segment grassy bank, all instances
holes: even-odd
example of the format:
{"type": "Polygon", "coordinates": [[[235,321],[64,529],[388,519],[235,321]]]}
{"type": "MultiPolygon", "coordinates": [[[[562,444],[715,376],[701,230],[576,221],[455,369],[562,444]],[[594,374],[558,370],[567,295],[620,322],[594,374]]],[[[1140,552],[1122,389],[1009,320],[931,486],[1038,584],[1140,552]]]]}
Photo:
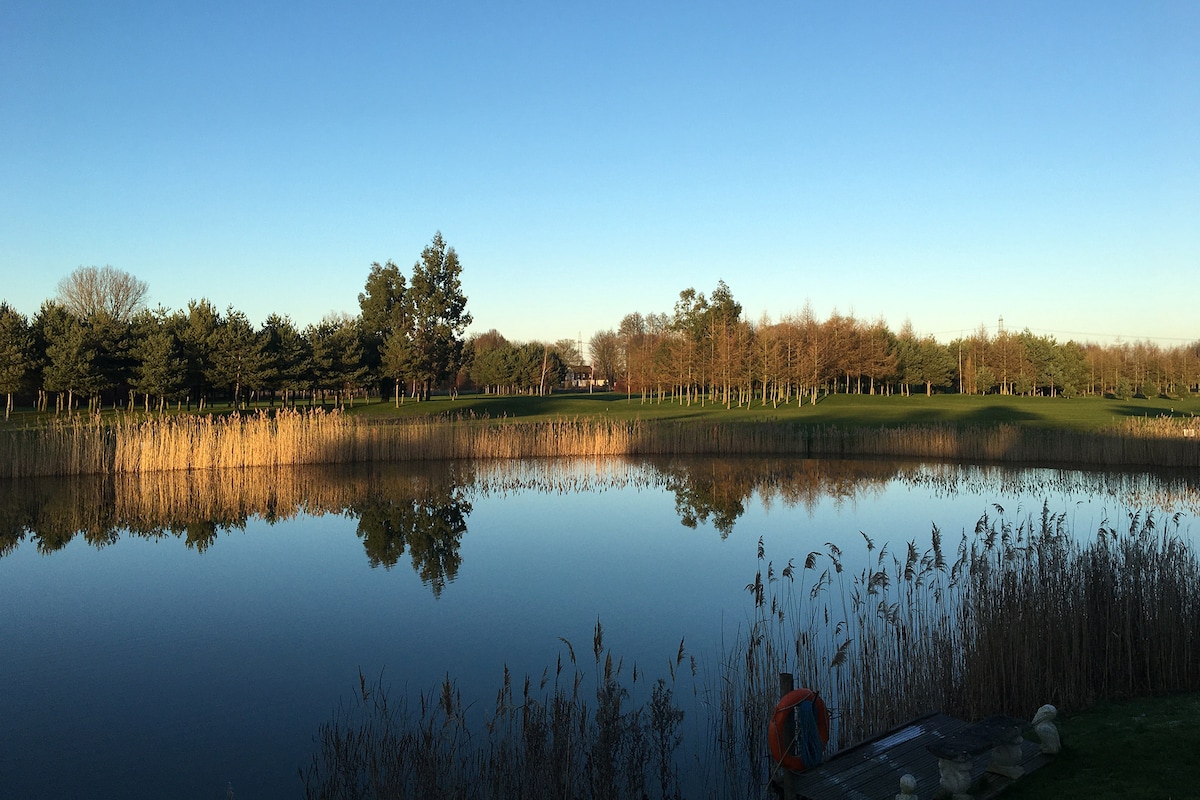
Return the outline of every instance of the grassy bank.
{"type": "Polygon", "coordinates": [[[1060,729],[1064,744],[1063,752],[1047,767],[1019,781],[1004,794],[1005,800],[1039,800],[1050,797],[1066,800],[1090,800],[1101,797],[1115,797],[1127,800],[1178,800],[1200,796],[1200,770],[1195,763],[1195,754],[1200,752],[1200,694],[1187,693],[1145,698],[1119,703],[1103,702],[1083,712],[1060,718],[1060,729]]]}
{"type": "Polygon", "coordinates": [[[348,411],[358,417],[383,421],[437,415],[532,421],[560,419],[592,419],[726,422],[739,419],[840,426],[977,425],[1017,424],[1031,427],[1091,431],[1107,430],[1130,418],[1171,417],[1182,419],[1200,416],[1200,397],[1114,400],[1101,398],[1052,398],[988,395],[937,395],[931,396],[829,395],[815,404],[776,406],[758,404],[728,409],[723,405],[694,403],[690,406],[667,402],[643,401],[638,397],[608,392],[593,394],[560,393],[544,397],[461,395],[454,399],[445,396],[418,403],[409,401],[398,408],[390,403],[359,404],[348,411]]]}
{"type": "Polygon", "coordinates": [[[973,421],[981,414],[967,415],[964,421],[924,421],[909,413],[904,424],[887,424],[883,415],[834,424],[809,420],[752,418],[724,413],[718,421],[702,418],[671,419],[597,415],[538,419],[423,414],[385,421],[376,414],[290,410],[256,414],[146,416],[136,415],[56,417],[44,425],[0,431],[0,477],[93,474],[135,474],[165,471],[411,460],[673,455],[785,455],[801,457],[898,457],[978,462],[1040,463],[1164,467],[1200,467],[1200,431],[1193,416],[1126,417],[1096,430],[1021,422],[973,421]]]}
{"type": "MultiPolygon", "coordinates": [[[[1102,431],[1121,424],[1125,419],[1169,417],[1179,419],[1200,418],[1200,397],[1113,399],[1089,397],[1072,399],[1012,396],[939,394],[931,396],[829,395],[815,404],[776,406],[756,402],[743,407],[698,402],[688,405],[648,400],[611,392],[590,394],[565,392],[544,396],[463,394],[453,398],[443,395],[419,402],[410,400],[397,407],[390,401],[358,402],[343,409],[347,415],[378,423],[434,417],[543,422],[563,419],[726,422],[740,420],[794,422],[809,425],[888,427],[929,424],[961,426],[1006,424],[1085,431],[1102,431]]],[[[42,427],[67,415],[19,408],[8,421],[0,420],[0,431],[42,427]]],[[[227,404],[208,403],[205,415],[226,415],[236,410],[249,415],[274,408],[244,407],[235,409],[227,404]]],[[[108,410],[102,414],[109,421],[129,416],[130,412],[108,410]]],[[[168,410],[165,415],[188,415],[188,411],[168,410]]],[[[312,410],[302,403],[300,410],[312,410]]]]}

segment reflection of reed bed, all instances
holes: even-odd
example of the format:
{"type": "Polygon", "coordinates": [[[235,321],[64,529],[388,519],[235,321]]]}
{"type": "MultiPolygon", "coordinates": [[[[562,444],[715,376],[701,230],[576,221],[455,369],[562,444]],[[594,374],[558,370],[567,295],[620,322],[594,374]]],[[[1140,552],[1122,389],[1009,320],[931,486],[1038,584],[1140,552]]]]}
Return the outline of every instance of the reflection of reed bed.
{"type": "Polygon", "coordinates": [[[479,460],[471,462],[471,490],[480,496],[499,495],[529,491],[553,494],[565,494],[629,488],[642,489],[661,484],[657,471],[649,468],[644,460],[619,457],[571,457],[554,459],[502,459],[479,460]]]}
{"type": "Polygon", "coordinates": [[[318,514],[341,508],[350,486],[325,481],[321,472],[302,469],[241,469],[237,470],[151,473],[140,475],[121,474],[113,477],[115,509],[118,519],[138,522],[141,527],[175,529],[203,520],[216,521],[219,525],[258,516],[273,521],[294,518],[302,513],[318,514]]]}
{"type": "Polygon", "coordinates": [[[679,512],[689,519],[724,518],[731,524],[756,491],[767,503],[777,496],[787,505],[802,499],[816,503],[825,493],[846,496],[860,487],[884,485],[896,467],[882,462],[828,462],[768,459],[574,459],[436,461],[357,464],[333,468],[327,465],[130,473],[0,481],[0,556],[30,533],[44,553],[59,549],[81,532],[92,545],[103,546],[125,531],[139,536],[179,535],[199,550],[208,546],[220,530],[242,527],[253,516],[273,522],[302,514],[351,514],[357,518],[382,504],[452,497],[461,490],[468,497],[530,491],[561,494],[629,488],[663,488],[677,493],[679,512]]]}
{"type": "Polygon", "coordinates": [[[726,534],[754,495],[767,505],[775,502],[812,507],[826,497],[851,498],[882,490],[898,469],[892,462],[746,458],[728,459],[680,458],[663,459],[577,458],[373,463],[333,467],[325,465],[131,473],[0,481],[0,556],[29,533],[38,539],[39,550],[58,550],[80,531],[97,547],[111,541],[124,530],[143,536],[182,535],[191,546],[204,547],[221,529],[240,528],[253,516],[273,522],[302,514],[362,514],[378,502],[449,496],[460,489],[471,497],[530,491],[555,494],[625,489],[663,488],[676,494],[678,510],[686,525],[714,518],[726,534]]]}
{"type": "Polygon", "coordinates": [[[935,497],[951,497],[969,494],[984,497],[1058,494],[1065,497],[1108,498],[1117,506],[1171,510],[1185,509],[1194,514],[1200,513],[1200,487],[1194,471],[1172,469],[1148,471],[1113,470],[1099,471],[1053,468],[1027,468],[1018,470],[996,465],[964,465],[952,463],[920,463],[904,466],[896,471],[895,479],[907,485],[921,488],[935,497]]]}
{"type": "Polygon", "coordinates": [[[1179,517],[1130,514],[1127,529],[1105,523],[1091,542],[1065,528],[1065,514],[1052,514],[1044,507],[1041,517],[1013,524],[1002,515],[981,517],[972,536],[963,536],[954,554],[944,554],[936,527],[930,548],[921,553],[914,541],[895,553],[867,539],[870,566],[853,575],[842,570],[842,553],[835,544],[779,571],[760,554],[761,570],[749,586],[757,613],[750,628],[723,660],[720,678],[721,714],[713,725],[714,754],[746,786],[765,784],[763,721],[777,700],[779,672],[790,672],[822,693],[835,715],[833,736],[838,747],[861,740],[926,711],[943,710],[971,719],[1001,712],[1028,719],[1043,702],[1078,710],[1101,700],[1200,689],[1200,562],[1194,549],[1180,536],[1179,517]]]}
{"type": "Polygon", "coordinates": [[[180,535],[191,546],[206,548],[219,530],[243,527],[248,519],[257,517],[272,522],[306,515],[360,513],[363,505],[378,497],[421,499],[447,491],[447,487],[471,483],[469,466],[440,461],[437,465],[393,465],[382,471],[363,464],[360,468],[332,470],[321,466],[86,476],[0,482],[0,556],[15,547],[26,534],[32,535],[43,552],[58,550],[79,534],[96,547],[106,545],[123,533],[149,537],[180,535]]]}
{"type": "Polygon", "coordinates": [[[618,457],[576,457],[556,459],[483,460],[472,462],[472,490],[482,495],[526,491],[561,493],[627,488],[665,488],[692,491],[698,486],[718,487],[723,500],[742,503],[756,494],[768,505],[778,501],[787,507],[802,506],[812,508],[827,497],[852,498],[880,492],[902,469],[896,462],[879,460],[810,459],[787,457],[742,457],[718,459],[688,456],[676,457],[655,456],[642,458],[618,457]]]}
{"type": "Polygon", "coordinates": [[[857,500],[878,496],[896,477],[902,466],[893,461],[875,460],[858,461],[831,459],[812,459],[793,463],[768,476],[770,491],[763,493],[769,498],[777,498],[786,507],[802,507],[811,510],[830,497],[836,501],[857,500]]]}
{"type": "Polygon", "coordinates": [[[99,479],[73,479],[69,480],[0,481],[0,556],[15,548],[27,533],[36,537],[38,549],[43,552],[51,552],[62,548],[79,534],[91,544],[99,548],[116,539],[119,534],[113,506],[112,486],[99,479]]]}
{"type": "Polygon", "coordinates": [[[408,462],[154,472],[0,481],[0,556],[29,533],[39,538],[38,548],[54,551],[81,532],[89,542],[102,547],[126,529],[136,535],[153,536],[208,528],[210,540],[217,529],[240,527],[252,516],[270,521],[294,518],[298,514],[360,514],[380,499],[445,497],[460,489],[469,497],[528,492],[563,494],[633,488],[666,490],[675,494],[677,511],[685,525],[712,520],[725,535],[753,501],[812,510],[824,501],[859,501],[879,495],[893,482],[919,487],[938,497],[968,493],[981,496],[1086,496],[1111,498],[1112,505],[1195,510],[1200,504],[1194,476],[1177,473],[1119,473],[1050,469],[1021,469],[941,463],[916,464],[893,461],[746,457],[714,459],[701,457],[593,458],[408,462]]]}
{"type": "Polygon", "coordinates": [[[1072,711],[1102,700],[1200,688],[1200,565],[1195,552],[1178,537],[1177,519],[1131,514],[1127,528],[1105,525],[1089,544],[1065,529],[1064,516],[1049,513],[1013,523],[998,509],[997,517],[984,516],[951,554],[944,552],[937,528],[924,551],[913,541],[894,551],[865,537],[870,566],[853,574],[843,569],[843,552],[835,545],[777,569],[759,548],[759,572],[747,587],[755,610],[753,621],[708,674],[680,650],[669,662],[669,677],[647,687],[644,673],[627,669],[602,645],[602,629],[597,624],[594,670],[580,671],[568,642],[569,661],[525,681],[518,697],[508,672],[482,727],[471,721],[449,678],[439,693],[422,697],[418,708],[390,705],[385,686],[360,684],[360,698],[319,731],[317,752],[304,774],[307,797],[432,796],[559,798],[676,797],[761,798],[771,770],[765,728],[778,697],[778,674],[785,671],[821,693],[835,714],[833,748],[869,737],[925,711],[940,709],[972,719],[1001,712],[1028,719],[1046,701],[1072,711]]]}
{"type": "Polygon", "coordinates": [[[122,415],[114,422],[76,416],[32,431],[12,431],[0,437],[0,464],[7,464],[5,477],[214,469],[401,460],[549,458],[631,455],[787,455],[805,457],[905,457],[982,462],[1060,463],[1200,467],[1200,436],[1189,436],[1188,421],[1165,418],[1129,421],[1108,431],[1097,433],[1006,425],[986,426],[917,425],[893,428],[818,426],[768,421],[712,423],[590,419],[527,422],[421,418],[390,424],[370,424],[337,412],[283,410],[252,415],[143,417],[122,415]]]}

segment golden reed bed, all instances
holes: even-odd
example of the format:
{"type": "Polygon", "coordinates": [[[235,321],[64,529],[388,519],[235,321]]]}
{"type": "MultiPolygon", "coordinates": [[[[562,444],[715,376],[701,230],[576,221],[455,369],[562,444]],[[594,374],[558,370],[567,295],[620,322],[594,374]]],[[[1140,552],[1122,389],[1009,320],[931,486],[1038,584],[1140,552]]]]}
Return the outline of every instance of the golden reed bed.
{"type": "Polygon", "coordinates": [[[455,419],[425,419],[392,424],[369,423],[337,412],[289,411],[223,417],[196,416],[101,418],[78,416],[36,429],[0,433],[0,478],[93,474],[136,474],[165,471],[409,460],[523,458],[629,455],[770,455],[858,457],[886,456],[978,462],[1051,463],[1103,466],[1200,467],[1200,438],[1182,419],[1133,419],[1109,430],[1098,432],[1040,429],[1007,424],[986,426],[918,425],[893,428],[816,426],[787,422],[676,422],[579,419],[529,422],[455,419]]]}

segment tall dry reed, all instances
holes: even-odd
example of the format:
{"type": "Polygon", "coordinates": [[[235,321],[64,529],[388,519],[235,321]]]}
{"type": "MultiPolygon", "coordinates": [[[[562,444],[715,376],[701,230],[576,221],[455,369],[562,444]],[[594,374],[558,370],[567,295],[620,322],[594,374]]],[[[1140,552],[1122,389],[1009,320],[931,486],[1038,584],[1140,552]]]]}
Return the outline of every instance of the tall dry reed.
{"type": "Polygon", "coordinates": [[[1100,700],[1200,689],[1200,559],[1180,533],[1180,517],[1130,513],[1127,528],[1103,523],[1092,540],[1067,529],[1064,516],[1043,507],[1040,516],[1012,522],[998,506],[996,516],[984,515],[951,554],[944,553],[940,532],[934,527],[929,548],[922,551],[913,540],[894,553],[864,535],[869,565],[853,573],[844,569],[844,552],[834,544],[778,571],[760,550],[760,571],[747,587],[757,611],[752,624],[722,660],[717,691],[721,713],[712,721],[712,758],[723,763],[727,797],[749,797],[768,780],[772,765],[765,757],[765,723],[778,697],[778,673],[787,672],[822,694],[833,713],[832,743],[835,749],[879,733],[924,712],[941,710],[973,719],[1002,712],[1027,719],[1044,703],[1077,710],[1100,700]]]}
{"type": "Polygon", "coordinates": [[[1063,517],[1043,509],[1041,521],[1015,529],[1003,522],[989,524],[982,550],[972,554],[971,628],[963,682],[965,707],[977,710],[990,707],[1011,708],[1043,699],[1069,708],[1087,706],[1097,700],[1125,698],[1200,688],[1200,568],[1195,551],[1178,534],[1181,515],[1163,518],[1131,511],[1124,526],[1103,522],[1091,543],[1084,545],[1064,527],[1063,517]]]}
{"type": "Polygon", "coordinates": [[[684,712],[676,700],[676,682],[685,660],[682,643],[670,668],[670,679],[659,678],[645,691],[646,678],[635,666],[623,676],[624,665],[603,643],[603,626],[597,621],[593,639],[594,662],[589,672],[578,664],[573,644],[563,639],[568,659],[560,657],[552,675],[548,669],[536,680],[526,675],[518,690],[507,667],[493,708],[478,727],[449,676],[438,690],[420,696],[414,709],[403,699],[395,703],[382,680],[369,684],[360,672],[358,694],[350,705],[341,707],[317,734],[318,750],[300,774],[307,798],[330,800],[369,798],[467,798],[482,800],[622,800],[626,798],[681,800],[684,777],[679,756],[684,712]]]}
{"type": "Polygon", "coordinates": [[[635,667],[631,682],[621,681],[622,664],[603,645],[603,631],[597,623],[590,693],[568,642],[569,659],[516,691],[507,670],[494,708],[481,731],[471,726],[448,679],[436,701],[424,697],[419,711],[396,716],[364,689],[361,704],[322,728],[317,756],[303,775],[309,797],[650,797],[761,798],[774,767],[766,747],[766,724],[778,699],[778,674],[785,671],[822,695],[833,712],[833,750],[935,709],[973,719],[1000,712],[1028,718],[1046,701],[1068,710],[1082,708],[1100,699],[1200,688],[1200,564],[1194,551],[1178,536],[1178,519],[1131,514],[1127,529],[1103,524],[1092,542],[1084,542],[1065,528],[1064,516],[1043,508],[1041,515],[1011,522],[1001,509],[983,519],[947,554],[936,527],[925,550],[912,541],[895,551],[864,536],[868,564],[852,572],[840,547],[831,544],[777,570],[759,545],[759,571],[746,588],[755,611],[751,624],[722,656],[713,675],[701,672],[693,687],[702,738],[685,742],[676,680],[689,669],[681,644],[667,680],[656,682],[647,696],[635,667]]]}

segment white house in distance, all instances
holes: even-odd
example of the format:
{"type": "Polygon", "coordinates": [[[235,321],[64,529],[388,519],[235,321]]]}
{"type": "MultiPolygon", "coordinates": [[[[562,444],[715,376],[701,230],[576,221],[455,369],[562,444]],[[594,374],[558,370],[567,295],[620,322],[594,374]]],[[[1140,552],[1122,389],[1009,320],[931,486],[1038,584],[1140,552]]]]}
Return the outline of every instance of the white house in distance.
{"type": "Polygon", "coordinates": [[[607,383],[603,378],[597,379],[594,375],[594,371],[592,365],[573,365],[568,367],[563,383],[564,388],[571,389],[607,389],[607,383]]]}

